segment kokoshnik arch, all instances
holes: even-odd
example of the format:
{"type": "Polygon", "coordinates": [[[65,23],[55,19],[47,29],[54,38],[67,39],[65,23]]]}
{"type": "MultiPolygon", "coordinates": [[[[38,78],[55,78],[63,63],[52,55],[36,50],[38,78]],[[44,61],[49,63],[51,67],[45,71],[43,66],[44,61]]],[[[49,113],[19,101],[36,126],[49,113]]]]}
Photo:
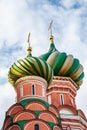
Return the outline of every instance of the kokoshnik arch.
{"type": "Polygon", "coordinates": [[[54,42],[54,38],[52,34],[52,21],[49,28],[50,32],[50,42],[51,40],[49,51],[46,53],[38,57],[34,57],[31,53],[32,49],[30,46],[30,35],[29,33],[28,40],[29,46],[27,52],[28,50],[28,55],[24,58],[20,59],[12,65],[9,71],[8,78],[9,82],[11,83],[15,90],[17,94],[17,102],[14,104],[7,110],[5,119],[3,125],[3,130],[87,130],[87,120],[82,110],[81,109],[77,109],[75,101],[77,91],[80,87],[83,81],[84,76],[83,67],[80,63],[78,59],[74,58],[71,54],[69,55],[68,55],[64,52],[59,52],[55,46],[54,42]]]}

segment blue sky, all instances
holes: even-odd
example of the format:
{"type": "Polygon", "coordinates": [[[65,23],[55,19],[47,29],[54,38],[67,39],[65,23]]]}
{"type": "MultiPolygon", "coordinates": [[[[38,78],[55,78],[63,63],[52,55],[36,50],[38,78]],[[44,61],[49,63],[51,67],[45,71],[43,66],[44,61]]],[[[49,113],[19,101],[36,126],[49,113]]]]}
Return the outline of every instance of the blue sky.
{"type": "Polygon", "coordinates": [[[86,89],[87,83],[86,78],[87,80],[87,29],[87,0],[43,0],[45,1],[39,0],[8,0],[10,1],[4,0],[0,0],[0,100],[0,122],[1,126],[4,119],[5,113],[10,106],[15,102],[15,99],[16,95],[14,90],[10,84],[8,82],[8,72],[10,67],[16,60],[26,56],[27,54],[27,36],[30,31],[31,33],[31,45],[33,49],[32,53],[33,53],[34,56],[38,56],[45,52],[49,49],[50,42],[49,41],[49,36],[48,27],[51,20],[53,20],[53,34],[55,38],[55,44],[57,49],[62,52],[66,52],[68,54],[72,54],[74,57],[79,59],[81,64],[84,66],[84,70],[85,74],[84,82],[77,94],[76,100],[77,104],[77,107],[82,109],[85,113],[87,116],[87,104],[84,99],[87,99],[86,89]]]}

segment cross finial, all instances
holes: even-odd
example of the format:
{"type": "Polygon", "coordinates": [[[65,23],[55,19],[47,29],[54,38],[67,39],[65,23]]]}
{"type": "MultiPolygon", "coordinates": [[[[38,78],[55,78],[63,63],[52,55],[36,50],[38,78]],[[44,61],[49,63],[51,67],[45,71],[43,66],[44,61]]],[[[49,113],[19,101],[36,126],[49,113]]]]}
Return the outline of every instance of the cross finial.
{"type": "Polygon", "coordinates": [[[28,54],[31,55],[32,48],[30,46],[30,32],[28,35],[28,41],[27,39],[28,45],[28,49],[26,50],[30,53],[28,54]]]}
{"type": "Polygon", "coordinates": [[[53,20],[51,20],[48,30],[50,33],[50,40],[52,44],[53,42],[54,37],[52,35],[52,28],[53,20]]]}
{"type": "Polygon", "coordinates": [[[29,45],[30,48],[30,32],[28,35],[28,41],[27,41],[29,45]]]}
{"type": "Polygon", "coordinates": [[[49,31],[51,36],[52,36],[52,28],[53,20],[51,20],[48,30],[49,31]]]}

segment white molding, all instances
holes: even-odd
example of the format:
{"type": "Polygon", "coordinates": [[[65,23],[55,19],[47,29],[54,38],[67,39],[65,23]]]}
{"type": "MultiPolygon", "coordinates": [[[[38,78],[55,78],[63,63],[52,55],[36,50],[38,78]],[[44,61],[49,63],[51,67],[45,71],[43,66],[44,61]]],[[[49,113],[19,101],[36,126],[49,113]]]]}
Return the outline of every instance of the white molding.
{"type": "Polygon", "coordinates": [[[65,86],[61,85],[53,84],[55,85],[50,85],[52,86],[48,87],[48,90],[55,87],[67,89],[66,88],[70,89],[76,96],[76,90],[72,89],[70,86],[66,85],[65,86]]]}
{"type": "Polygon", "coordinates": [[[45,84],[47,87],[47,82],[44,78],[37,76],[27,76],[20,78],[16,81],[15,85],[16,87],[19,83],[23,82],[21,83],[28,81],[30,82],[31,80],[31,82],[36,80],[36,82],[40,82],[45,84]]]}
{"type": "Polygon", "coordinates": [[[45,91],[46,91],[44,86],[42,86],[42,97],[45,97],[46,96],[45,91]]]}
{"type": "Polygon", "coordinates": [[[55,92],[59,94],[62,92],[64,94],[70,94],[71,97],[75,99],[75,98],[72,94],[68,92],[65,92],[54,90],[50,92],[47,92],[46,96],[47,94],[47,96],[55,92]]]}
{"type": "Polygon", "coordinates": [[[48,95],[47,100],[48,98],[48,103],[51,104],[51,95],[48,95]]]}
{"type": "Polygon", "coordinates": [[[80,121],[85,125],[87,126],[87,122],[80,116],[79,115],[77,116],[64,114],[60,114],[60,117],[66,119],[74,119],[78,121],[80,121]]]}

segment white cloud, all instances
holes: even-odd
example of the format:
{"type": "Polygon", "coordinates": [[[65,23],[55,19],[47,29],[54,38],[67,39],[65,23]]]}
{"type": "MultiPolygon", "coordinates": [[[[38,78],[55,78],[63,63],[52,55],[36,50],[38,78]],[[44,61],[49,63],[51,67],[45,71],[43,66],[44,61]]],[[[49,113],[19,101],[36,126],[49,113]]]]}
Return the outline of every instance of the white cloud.
{"type": "Polygon", "coordinates": [[[8,72],[8,68],[4,68],[6,67],[2,68],[2,70],[0,70],[0,77],[7,77],[8,72]]]}
{"type": "MultiPolygon", "coordinates": [[[[0,99],[4,99],[2,100],[4,101],[0,100],[0,110],[1,114],[0,119],[0,124],[2,124],[4,117],[5,111],[14,103],[15,99],[15,93],[10,85],[6,80],[7,75],[9,67],[18,59],[23,57],[27,55],[27,36],[30,31],[31,33],[31,45],[33,49],[33,55],[38,56],[48,50],[49,46],[48,36],[49,36],[48,32],[48,28],[49,24],[52,19],[54,20],[53,29],[53,33],[55,37],[55,42],[56,46],[59,51],[64,51],[71,54],[80,59],[81,62],[84,66],[84,70],[87,74],[87,61],[86,59],[87,55],[86,47],[87,49],[87,28],[86,24],[87,18],[86,20],[87,14],[84,12],[87,12],[87,7],[86,9],[87,1],[83,0],[84,2],[81,0],[61,0],[59,5],[51,3],[51,5],[49,0],[40,1],[42,0],[35,1],[37,0],[22,0],[24,1],[18,0],[8,0],[10,1],[5,0],[1,0],[0,3],[0,66],[1,64],[0,71],[0,76],[1,78],[5,78],[5,83],[0,85],[0,99]],[[80,6],[78,8],[74,8],[77,2],[80,6]]],[[[78,107],[82,108],[85,112],[86,114],[86,102],[82,99],[87,98],[86,89],[86,83],[87,75],[85,73],[84,83],[81,87],[82,88],[78,91],[77,104],[78,102],[78,107]]]]}

